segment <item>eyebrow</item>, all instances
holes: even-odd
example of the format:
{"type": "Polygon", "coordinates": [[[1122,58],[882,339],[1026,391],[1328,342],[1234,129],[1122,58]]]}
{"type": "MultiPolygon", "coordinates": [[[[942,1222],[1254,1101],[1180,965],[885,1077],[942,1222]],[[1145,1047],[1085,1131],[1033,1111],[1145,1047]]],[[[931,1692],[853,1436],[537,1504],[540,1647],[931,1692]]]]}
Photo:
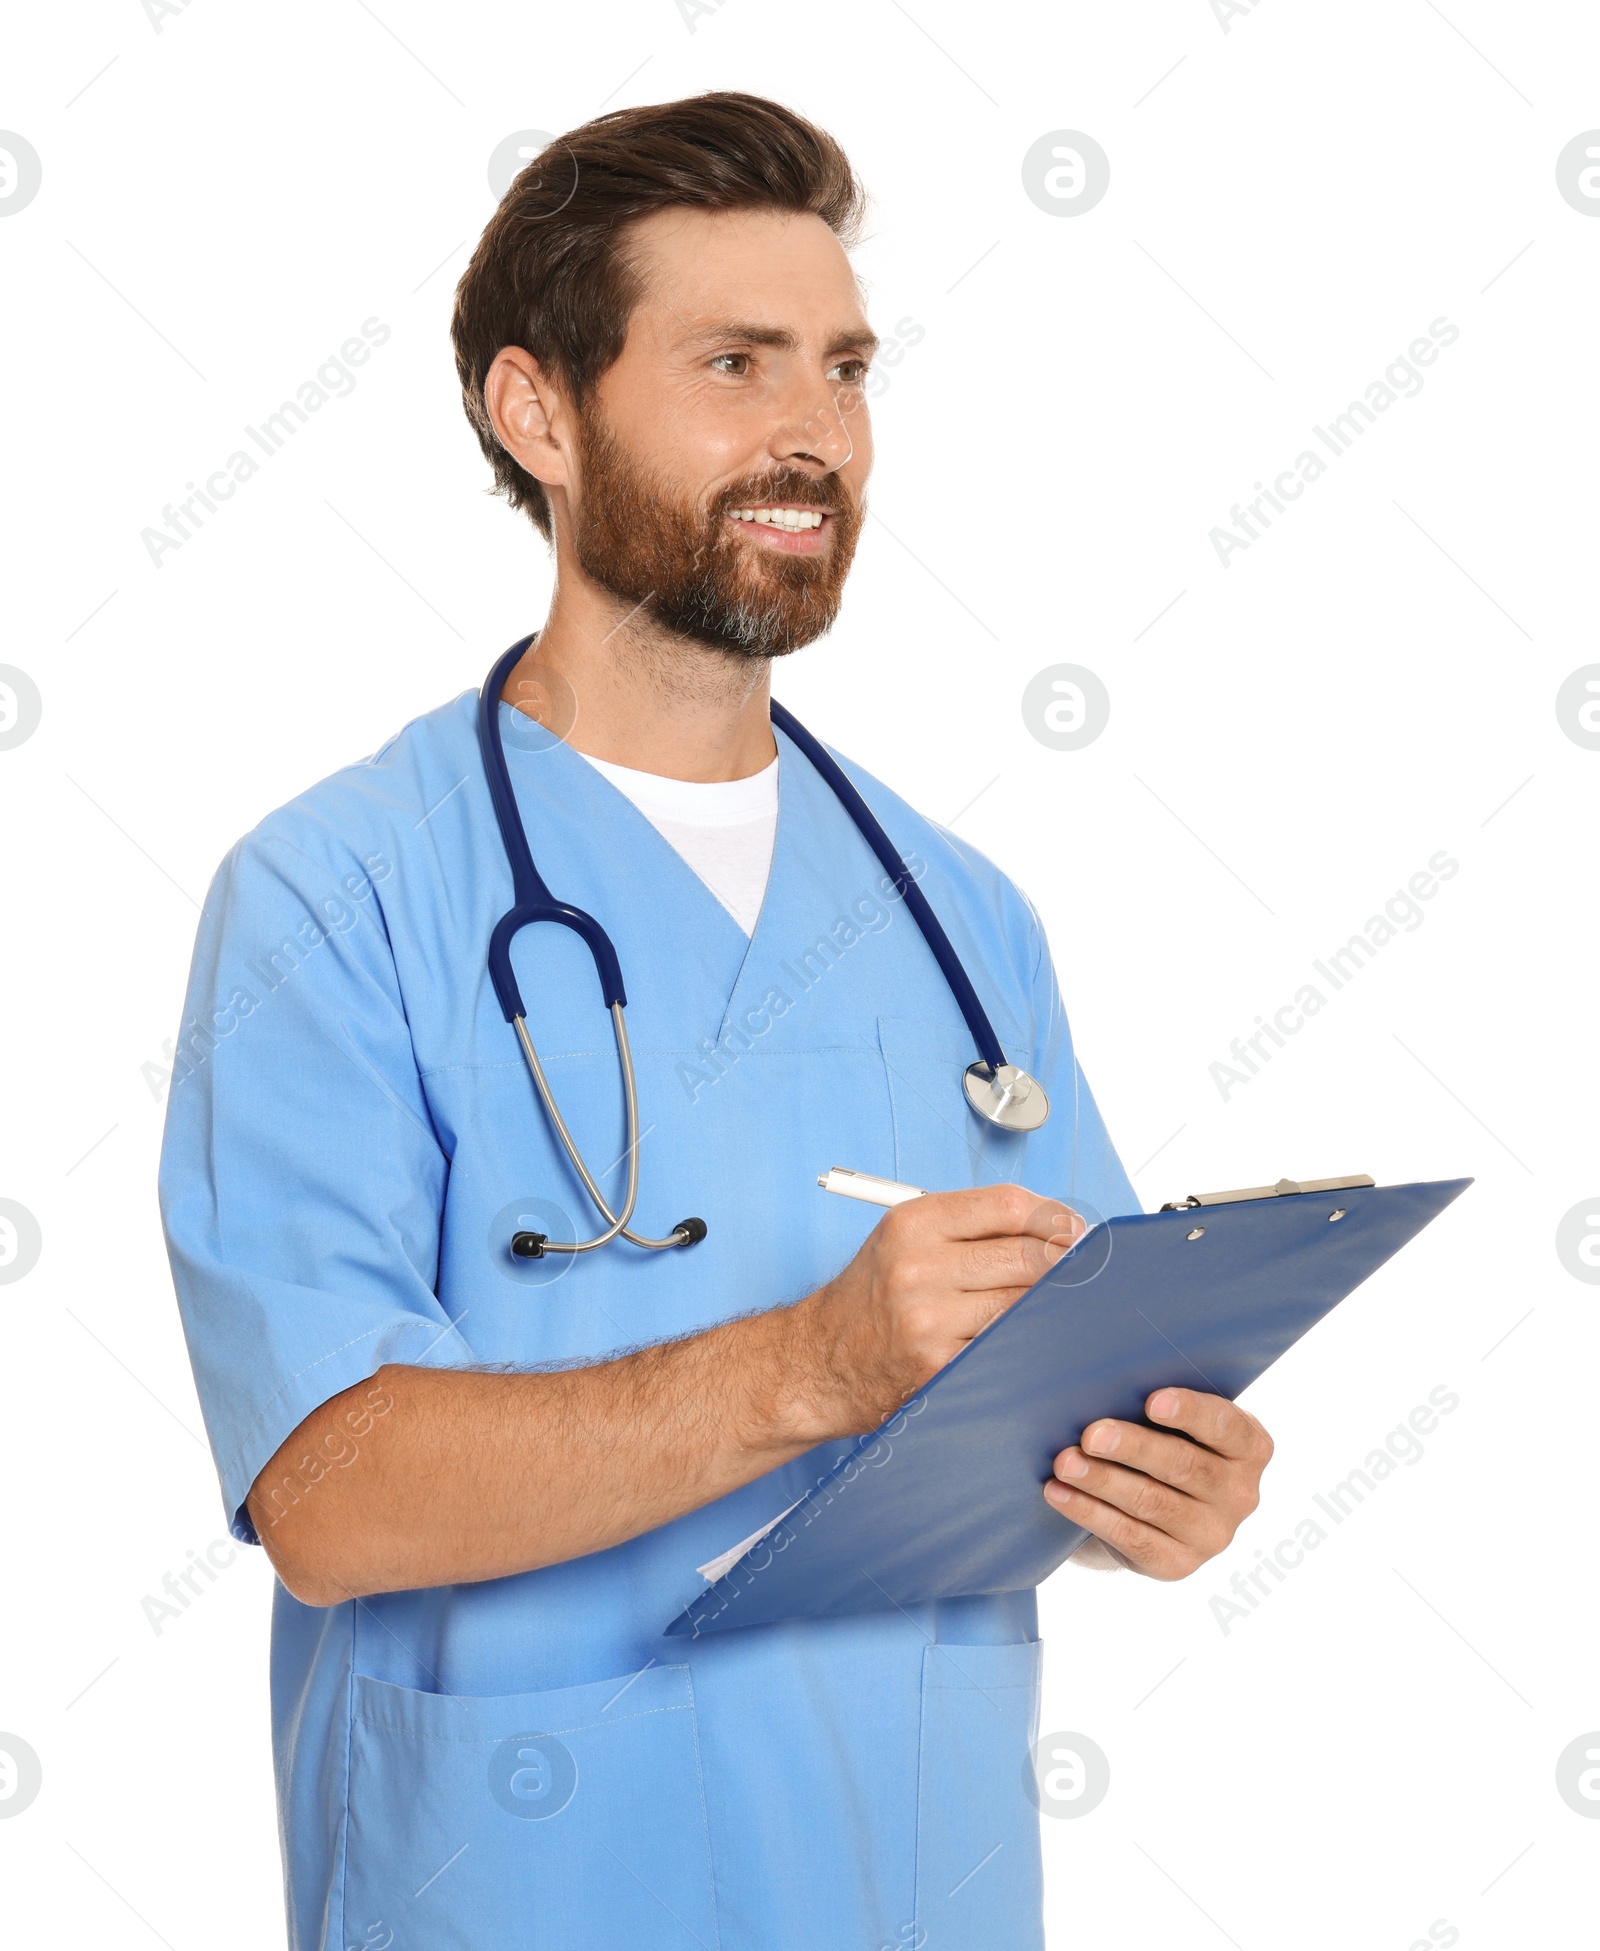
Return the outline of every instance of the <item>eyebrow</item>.
{"type": "MultiPolygon", "coordinates": [[[[792,352],[800,350],[800,340],[786,328],[759,325],[751,321],[717,321],[694,329],[688,335],[688,343],[704,345],[734,341],[792,352]]],[[[824,357],[832,357],[848,351],[861,351],[869,356],[877,350],[880,340],[868,328],[859,332],[845,331],[834,334],[824,349],[824,357]]]]}

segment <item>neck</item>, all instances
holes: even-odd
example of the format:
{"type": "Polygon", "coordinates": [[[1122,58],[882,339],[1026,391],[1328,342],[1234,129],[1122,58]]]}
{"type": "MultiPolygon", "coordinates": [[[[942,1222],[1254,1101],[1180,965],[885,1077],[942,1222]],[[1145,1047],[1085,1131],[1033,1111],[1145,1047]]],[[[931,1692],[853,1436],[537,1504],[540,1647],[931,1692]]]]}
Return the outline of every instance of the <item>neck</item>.
{"type": "MultiPolygon", "coordinates": [[[[705,646],[674,633],[580,573],[560,575],[545,626],[506,683],[504,701],[528,710],[527,698],[557,698],[555,729],[580,753],[637,770],[700,783],[746,778],[769,765],[777,752],[769,720],[769,660],[705,646]]],[[[548,723],[548,706],[534,705],[530,713],[548,723]]]]}

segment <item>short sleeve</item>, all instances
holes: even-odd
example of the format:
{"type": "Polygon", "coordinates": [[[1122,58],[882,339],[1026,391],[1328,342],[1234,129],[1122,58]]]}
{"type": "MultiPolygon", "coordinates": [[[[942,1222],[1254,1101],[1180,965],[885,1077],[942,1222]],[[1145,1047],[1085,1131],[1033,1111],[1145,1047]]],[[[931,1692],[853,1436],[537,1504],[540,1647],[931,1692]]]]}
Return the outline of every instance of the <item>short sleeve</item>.
{"type": "Polygon", "coordinates": [[[160,1170],[162,1219],[191,1361],[233,1535],[257,1542],[243,1502],[265,1463],[311,1410],[390,1363],[445,1366],[471,1358],[434,1295],[447,1164],[421,1087],[385,923],[383,894],[393,864],[381,851],[347,852],[320,833],[313,847],[292,832],[263,829],[239,844],[217,875],[202,913],[170,1088],[160,1170]]]}

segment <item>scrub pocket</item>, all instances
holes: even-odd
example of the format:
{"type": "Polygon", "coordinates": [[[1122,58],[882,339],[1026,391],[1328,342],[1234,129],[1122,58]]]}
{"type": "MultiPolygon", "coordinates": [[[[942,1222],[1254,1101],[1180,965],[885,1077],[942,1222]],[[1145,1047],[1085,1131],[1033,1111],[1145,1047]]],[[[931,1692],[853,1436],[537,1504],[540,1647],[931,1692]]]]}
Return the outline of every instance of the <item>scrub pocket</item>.
{"type": "Polygon", "coordinates": [[[968,1951],[980,1944],[1001,1951],[1041,1951],[1044,1944],[1039,1816],[1025,1785],[1038,1723],[1041,1642],[1000,1645],[930,1645],[923,1652],[916,1878],[916,1917],[926,1951],[968,1951]]]}
{"type": "MultiPolygon", "coordinates": [[[[880,1017],[877,1024],[880,1052],[887,1076],[894,1130],[895,1176],[903,1182],[938,1191],[1017,1180],[1025,1184],[1027,1134],[1006,1132],[974,1116],[964,1097],[963,1073],[978,1054],[963,1024],[880,1017]]],[[[1004,1039],[1007,1025],[998,1025],[1004,1039]]]]}
{"type": "Polygon", "coordinates": [[[400,1951],[509,1951],[529,1945],[556,1951],[611,1951],[647,1945],[659,1951],[715,1951],[717,1932],[690,1670],[679,1664],[568,1689],[497,1697],[465,1697],[417,1692],[358,1675],[353,1679],[343,1948],[392,1944],[400,1951]]]}

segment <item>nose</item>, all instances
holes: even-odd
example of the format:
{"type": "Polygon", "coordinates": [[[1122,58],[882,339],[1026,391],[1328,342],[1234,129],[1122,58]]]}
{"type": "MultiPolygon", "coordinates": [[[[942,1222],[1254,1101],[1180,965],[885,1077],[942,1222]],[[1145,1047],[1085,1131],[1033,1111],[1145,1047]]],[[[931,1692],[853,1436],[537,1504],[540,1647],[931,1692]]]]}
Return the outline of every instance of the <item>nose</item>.
{"type": "Polygon", "coordinates": [[[796,397],[769,444],[769,450],[778,464],[802,468],[823,477],[847,465],[854,452],[854,441],[832,391],[814,385],[796,397]]]}

